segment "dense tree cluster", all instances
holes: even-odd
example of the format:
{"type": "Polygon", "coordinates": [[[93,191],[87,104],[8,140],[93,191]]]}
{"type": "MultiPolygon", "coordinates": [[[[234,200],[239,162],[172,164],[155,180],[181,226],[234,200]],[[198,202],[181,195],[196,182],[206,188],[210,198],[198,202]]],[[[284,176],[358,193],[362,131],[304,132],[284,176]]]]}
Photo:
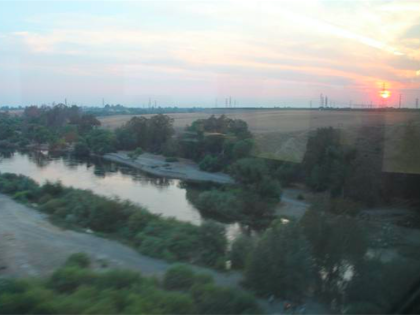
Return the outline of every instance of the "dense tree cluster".
{"type": "Polygon", "coordinates": [[[90,260],[85,254],[75,254],[69,258],[65,265],[57,270],[47,279],[34,279],[22,280],[0,279],[0,314],[255,314],[261,312],[255,299],[250,295],[240,290],[216,286],[211,276],[204,274],[197,274],[187,267],[175,267],[166,272],[163,283],[155,278],[147,278],[135,272],[126,270],[109,270],[101,272],[95,272],[89,268],[90,260]]]}
{"type": "Polygon", "coordinates": [[[279,182],[273,177],[269,167],[263,159],[253,158],[243,158],[231,164],[229,168],[229,172],[236,182],[235,186],[230,186],[219,188],[215,188],[203,192],[191,200],[203,214],[220,219],[226,222],[232,222],[237,221],[255,228],[263,228],[268,226],[274,217],[274,210],[281,198],[281,187],[279,182]]]}
{"type": "Polygon", "coordinates": [[[233,162],[242,158],[248,157],[254,149],[254,143],[246,122],[239,119],[231,119],[222,114],[220,117],[211,116],[206,119],[200,119],[193,122],[192,125],[187,127],[185,133],[178,138],[178,147],[179,155],[186,158],[192,159],[199,162],[200,169],[213,172],[224,170],[233,162]]]}
{"type": "Polygon", "coordinates": [[[117,142],[117,149],[132,150],[139,148],[148,151],[158,153],[162,153],[163,147],[166,143],[170,139],[174,132],[173,127],[173,119],[168,116],[160,114],[147,118],[142,116],[131,118],[126,124],[115,131],[117,142]]]}
{"type": "MultiPolygon", "coordinates": [[[[81,146],[86,144],[85,138],[94,137],[93,133],[99,134],[103,131],[95,129],[101,124],[93,115],[84,113],[76,105],[71,107],[61,104],[52,107],[42,106],[43,107],[33,106],[26,107],[21,116],[13,116],[6,114],[0,114],[0,142],[0,149],[23,147],[30,145],[35,145],[48,144],[50,150],[65,150],[72,145],[77,144],[79,148],[76,152],[81,153],[86,151],[80,150],[81,146]]],[[[108,150],[98,149],[97,145],[91,150],[96,153],[113,149],[107,141],[108,150]]]]}
{"type": "Polygon", "coordinates": [[[257,295],[284,299],[300,304],[310,297],[315,298],[335,312],[344,313],[386,313],[395,308],[411,287],[413,280],[412,276],[420,272],[418,261],[419,257],[410,255],[408,259],[396,257],[392,260],[381,260],[382,247],[374,242],[381,234],[381,230],[344,215],[332,215],[318,209],[309,210],[300,222],[281,220],[274,221],[260,238],[240,237],[232,244],[230,256],[234,268],[243,269],[245,276],[245,286],[254,291],[257,295]],[[369,255],[368,248],[372,251],[369,255]]]}

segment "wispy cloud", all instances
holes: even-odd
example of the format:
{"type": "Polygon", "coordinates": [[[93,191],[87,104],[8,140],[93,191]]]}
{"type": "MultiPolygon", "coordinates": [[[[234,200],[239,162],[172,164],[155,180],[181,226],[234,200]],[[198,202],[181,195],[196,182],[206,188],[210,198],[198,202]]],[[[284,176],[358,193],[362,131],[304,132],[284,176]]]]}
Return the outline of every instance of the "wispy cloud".
{"type": "MultiPolygon", "coordinates": [[[[312,0],[308,1],[287,1],[161,2],[105,2],[103,7],[79,2],[72,4],[64,2],[59,6],[50,5],[47,11],[40,6],[34,13],[27,11],[21,14],[21,20],[11,21],[0,27],[0,80],[2,67],[1,57],[7,54],[19,56],[20,62],[16,71],[22,74],[23,84],[32,84],[35,77],[43,77],[36,84],[38,90],[27,89],[35,100],[48,98],[52,86],[59,86],[56,91],[65,91],[68,85],[79,86],[80,81],[97,92],[101,85],[108,87],[114,82],[118,92],[112,98],[124,103],[124,91],[131,95],[137,89],[143,93],[163,91],[181,104],[189,90],[197,102],[213,105],[215,93],[229,93],[231,89],[250,104],[255,97],[280,100],[293,97],[295,104],[305,104],[321,92],[335,94],[334,97],[345,102],[350,98],[365,101],[380,82],[386,82],[394,88],[415,90],[420,88],[420,41],[417,35],[419,29],[420,5],[412,1],[343,1],[337,2],[312,0]],[[128,83],[129,89],[120,88],[128,83]],[[251,89],[252,84],[259,88],[251,89]]],[[[86,102],[98,96],[86,92],[80,93],[73,87],[72,91],[86,102]]],[[[10,5],[10,13],[17,8],[10,5]]]]}

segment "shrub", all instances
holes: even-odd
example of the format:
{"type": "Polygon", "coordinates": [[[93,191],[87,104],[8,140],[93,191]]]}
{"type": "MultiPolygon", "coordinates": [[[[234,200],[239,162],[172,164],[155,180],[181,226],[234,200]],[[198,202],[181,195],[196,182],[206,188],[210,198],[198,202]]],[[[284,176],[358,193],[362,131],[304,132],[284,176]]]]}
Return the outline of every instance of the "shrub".
{"type": "Polygon", "coordinates": [[[90,155],[90,151],[88,146],[85,141],[80,141],[76,143],[74,147],[73,154],[80,157],[85,157],[90,155]]]}
{"type": "Polygon", "coordinates": [[[89,267],[91,263],[90,259],[87,254],[83,253],[77,253],[70,255],[65,264],[65,266],[72,266],[82,268],[87,268],[89,267]]]}
{"type": "Polygon", "coordinates": [[[240,290],[228,288],[223,288],[212,285],[195,285],[192,290],[192,293],[197,306],[197,309],[200,314],[262,314],[254,297],[240,290]]]}
{"type": "Polygon", "coordinates": [[[96,276],[90,271],[86,269],[82,269],[74,266],[70,266],[59,269],[54,272],[50,278],[47,283],[48,287],[58,292],[63,293],[70,293],[75,291],[79,287],[83,285],[91,285],[95,282],[96,276]]]}
{"type": "Polygon", "coordinates": [[[222,168],[222,166],[218,158],[210,155],[206,155],[203,159],[199,164],[199,168],[204,171],[212,172],[216,172],[221,170],[222,168]]]}
{"type": "Polygon", "coordinates": [[[184,265],[178,265],[171,268],[166,272],[164,277],[163,284],[164,288],[170,290],[177,290],[186,291],[190,289],[194,283],[194,277],[195,279],[194,273],[192,269],[184,265]]]}
{"type": "Polygon", "coordinates": [[[240,236],[233,241],[232,247],[229,253],[229,257],[231,261],[232,268],[237,269],[242,269],[245,267],[249,257],[254,247],[254,241],[251,237],[245,236],[240,236]]]}
{"type": "Polygon", "coordinates": [[[229,191],[222,191],[214,189],[213,190],[207,191],[200,193],[198,199],[196,203],[197,208],[204,213],[213,217],[224,220],[226,222],[233,222],[239,220],[240,218],[242,208],[242,204],[235,194],[229,191]]]}

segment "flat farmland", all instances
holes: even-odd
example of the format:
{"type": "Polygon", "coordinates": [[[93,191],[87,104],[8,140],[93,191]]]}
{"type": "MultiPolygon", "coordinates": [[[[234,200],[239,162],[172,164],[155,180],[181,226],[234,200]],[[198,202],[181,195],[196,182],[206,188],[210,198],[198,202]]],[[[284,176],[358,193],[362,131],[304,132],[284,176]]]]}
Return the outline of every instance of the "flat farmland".
{"type": "MultiPolygon", "coordinates": [[[[355,127],[370,124],[382,123],[388,125],[392,125],[405,122],[411,120],[419,120],[420,113],[405,111],[390,111],[386,112],[372,111],[355,111],[325,110],[321,111],[315,110],[269,110],[265,109],[247,110],[222,110],[218,109],[195,113],[180,113],[166,114],[174,119],[174,126],[176,130],[181,130],[197,119],[207,118],[211,115],[219,115],[224,114],[230,118],[241,119],[247,122],[252,133],[254,134],[279,132],[284,133],[306,131],[322,127],[355,127]]],[[[114,116],[99,117],[103,127],[110,129],[114,129],[121,126],[133,117],[132,115],[118,115],[114,116]]],[[[148,117],[153,115],[142,115],[148,117]]]]}
{"type": "MultiPolygon", "coordinates": [[[[343,135],[343,141],[352,141],[355,137],[354,135],[360,136],[360,128],[368,126],[384,126],[388,135],[397,126],[403,125],[411,121],[420,121],[420,112],[411,111],[337,110],[308,110],[259,109],[209,110],[196,113],[182,113],[166,114],[174,119],[174,127],[178,133],[197,119],[207,118],[211,115],[218,116],[222,114],[235,119],[241,119],[247,122],[249,127],[255,138],[258,147],[257,156],[294,162],[301,162],[305,152],[309,131],[324,127],[332,127],[340,129],[343,135]]],[[[103,128],[114,129],[121,126],[134,116],[126,115],[118,115],[116,116],[100,117],[103,128]]],[[[143,115],[147,118],[152,115],[143,115]]]]}

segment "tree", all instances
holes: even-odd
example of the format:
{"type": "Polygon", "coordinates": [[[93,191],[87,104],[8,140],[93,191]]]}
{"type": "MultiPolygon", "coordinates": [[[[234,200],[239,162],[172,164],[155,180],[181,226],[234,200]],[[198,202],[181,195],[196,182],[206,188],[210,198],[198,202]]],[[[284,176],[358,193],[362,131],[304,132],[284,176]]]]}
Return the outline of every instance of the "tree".
{"type": "Polygon", "coordinates": [[[357,220],[342,215],[338,216],[331,216],[319,209],[313,209],[306,212],[300,223],[307,238],[312,246],[317,275],[317,293],[328,302],[338,304],[342,303],[344,289],[348,283],[346,280],[346,273],[351,269],[355,272],[365,256],[368,248],[368,242],[366,232],[357,220]]]}
{"type": "Polygon", "coordinates": [[[225,257],[227,248],[226,231],[224,226],[220,224],[216,223],[212,221],[205,221],[200,228],[199,236],[199,240],[201,247],[200,258],[200,262],[206,265],[218,268],[224,269],[225,265],[225,257]]]}
{"type": "Polygon", "coordinates": [[[99,154],[101,155],[115,151],[115,137],[112,132],[108,130],[98,129],[94,129],[87,134],[86,139],[87,143],[89,147],[95,154],[99,154]]]}
{"type": "Polygon", "coordinates": [[[80,141],[76,143],[74,147],[73,154],[80,157],[85,157],[90,155],[90,151],[88,146],[85,141],[80,141]]]}
{"type": "Polygon", "coordinates": [[[313,283],[314,269],[313,260],[309,244],[306,240],[300,226],[295,222],[291,221],[286,224],[279,220],[274,222],[270,228],[265,232],[262,238],[257,244],[255,249],[252,253],[248,264],[245,270],[245,277],[246,285],[256,291],[259,295],[268,296],[273,295],[278,298],[282,298],[292,300],[300,300],[308,291],[313,283]]]}

